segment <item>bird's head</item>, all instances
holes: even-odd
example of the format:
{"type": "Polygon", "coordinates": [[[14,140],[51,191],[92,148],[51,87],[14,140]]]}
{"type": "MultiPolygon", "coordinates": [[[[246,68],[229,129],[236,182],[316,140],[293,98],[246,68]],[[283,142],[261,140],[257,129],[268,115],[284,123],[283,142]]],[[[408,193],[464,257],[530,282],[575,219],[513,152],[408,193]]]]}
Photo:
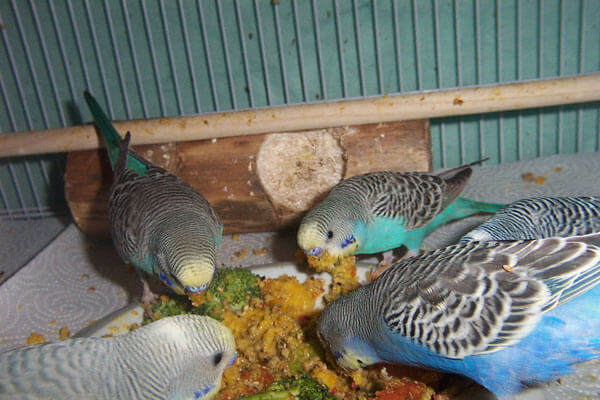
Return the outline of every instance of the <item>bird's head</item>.
{"type": "Polygon", "coordinates": [[[330,304],[325,308],[319,319],[317,329],[317,335],[325,347],[329,349],[338,364],[343,368],[347,370],[355,370],[381,361],[370,342],[361,333],[362,333],[360,316],[353,314],[351,308],[354,306],[348,303],[354,301],[351,296],[345,296],[330,304]]]}
{"type": "Polygon", "coordinates": [[[349,220],[343,220],[337,219],[332,221],[324,219],[305,219],[301,224],[297,233],[297,239],[299,247],[308,255],[319,256],[326,252],[331,255],[340,257],[353,255],[360,248],[360,240],[354,232],[355,223],[349,220]]]}
{"type": "Polygon", "coordinates": [[[160,335],[163,343],[169,343],[170,351],[175,353],[172,362],[174,363],[169,370],[170,381],[165,394],[167,398],[205,399],[212,399],[220,389],[223,371],[234,363],[236,358],[236,347],[234,337],[229,329],[221,323],[207,316],[189,315],[180,315],[179,316],[163,318],[157,322],[168,321],[161,326],[155,327],[156,322],[149,325],[155,330],[161,330],[160,335]]]}
{"type": "Polygon", "coordinates": [[[195,263],[191,263],[184,266],[178,275],[178,279],[180,283],[185,289],[188,292],[194,294],[204,291],[212,280],[215,271],[215,267],[214,263],[208,262],[197,262],[195,263]]]}
{"type": "Polygon", "coordinates": [[[192,293],[193,294],[204,291],[212,280],[215,272],[215,262],[210,255],[180,256],[158,253],[159,277],[163,282],[178,294],[192,293]]]}

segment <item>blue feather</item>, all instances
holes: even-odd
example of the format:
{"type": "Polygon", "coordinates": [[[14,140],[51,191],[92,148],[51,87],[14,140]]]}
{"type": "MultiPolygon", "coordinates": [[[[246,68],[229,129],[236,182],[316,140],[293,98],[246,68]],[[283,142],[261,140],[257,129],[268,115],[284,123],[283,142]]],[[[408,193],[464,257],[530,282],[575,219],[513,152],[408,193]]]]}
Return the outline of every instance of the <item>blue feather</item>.
{"type": "Polygon", "coordinates": [[[515,345],[495,352],[465,357],[464,359],[452,359],[443,357],[423,346],[416,344],[405,337],[389,331],[382,320],[382,330],[385,334],[383,339],[370,343],[382,361],[407,364],[465,375],[481,384],[497,395],[501,396],[516,393],[526,384],[542,382],[571,373],[571,366],[600,356],[600,285],[566,303],[546,313],[532,332],[526,337],[515,345]]]}

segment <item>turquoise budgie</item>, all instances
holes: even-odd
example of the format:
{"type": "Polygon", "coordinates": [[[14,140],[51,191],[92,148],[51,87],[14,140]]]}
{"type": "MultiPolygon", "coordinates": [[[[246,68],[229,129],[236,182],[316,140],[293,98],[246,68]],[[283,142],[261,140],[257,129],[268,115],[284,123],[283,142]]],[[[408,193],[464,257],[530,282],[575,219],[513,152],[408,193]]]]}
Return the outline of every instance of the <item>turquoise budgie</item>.
{"type": "MultiPolygon", "coordinates": [[[[130,133],[122,140],[108,118],[93,97],[86,91],[85,97],[99,130],[102,134],[114,175],[109,201],[108,212],[114,244],[122,258],[127,262],[131,262],[140,272],[157,276],[178,294],[183,294],[185,290],[195,293],[206,288],[215,271],[216,254],[220,245],[223,228],[218,216],[203,196],[181,179],[165,170],[153,165],[129,149],[130,133]]],[[[153,297],[145,280],[143,302],[148,303],[153,297]]]]}
{"type": "Polygon", "coordinates": [[[600,197],[584,196],[580,197],[545,197],[522,199],[509,204],[501,209],[486,222],[471,231],[461,238],[461,242],[473,240],[479,241],[500,240],[520,240],[546,238],[556,236],[565,237],[600,232],[600,197]]]}
{"type": "Polygon", "coordinates": [[[397,363],[461,374],[476,381],[498,396],[512,395],[528,384],[546,381],[571,373],[571,365],[600,357],[600,233],[583,236],[504,242],[468,242],[432,251],[395,263],[376,280],[340,298],[327,306],[320,317],[317,330],[319,337],[343,368],[353,369],[380,362],[397,363]]]}
{"type": "Polygon", "coordinates": [[[325,199],[309,211],[302,220],[297,235],[298,243],[301,249],[311,255],[319,256],[325,251],[334,256],[346,256],[354,254],[369,254],[381,252],[405,245],[411,255],[417,254],[424,238],[438,227],[448,222],[482,212],[493,213],[504,205],[479,202],[459,197],[472,173],[471,166],[480,161],[432,174],[423,173],[374,172],[352,177],[341,182],[333,188],[325,199]]]}
{"type": "Polygon", "coordinates": [[[210,399],[219,391],[223,370],[234,362],[236,356],[234,338],[229,329],[218,321],[205,316],[182,315],[165,318],[121,336],[106,338],[78,338],[20,348],[0,354],[0,399],[210,399]]]}

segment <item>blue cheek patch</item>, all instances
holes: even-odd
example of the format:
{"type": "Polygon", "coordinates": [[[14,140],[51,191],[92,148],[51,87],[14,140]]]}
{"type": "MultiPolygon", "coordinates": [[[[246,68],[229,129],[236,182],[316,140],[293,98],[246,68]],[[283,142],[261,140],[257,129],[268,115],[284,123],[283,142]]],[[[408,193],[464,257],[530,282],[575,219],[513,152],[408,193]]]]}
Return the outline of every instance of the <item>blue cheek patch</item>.
{"type": "Polygon", "coordinates": [[[203,388],[201,390],[194,392],[194,399],[200,399],[204,398],[207,394],[214,390],[216,386],[214,384],[203,388]]]}
{"type": "Polygon", "coordinates": [[[344,248],[352,244],[356,241],[355,237],[352,235],[350,237],[345,240],[341,243],[341,248],[344,248]]]}
{"type": "Polygon", "coordinates": [[[344,356],[343,353],[339,352],[336,352],[334,355],[335,360],[337,361],[344,356]]]}
{"type": "Polygon", "coordinates": [[[158,273],[160,274],[159,275],[160,279],[164,282],[169,286],[174,286],[174,285],[165,275],[162,271],[158,273]]]}

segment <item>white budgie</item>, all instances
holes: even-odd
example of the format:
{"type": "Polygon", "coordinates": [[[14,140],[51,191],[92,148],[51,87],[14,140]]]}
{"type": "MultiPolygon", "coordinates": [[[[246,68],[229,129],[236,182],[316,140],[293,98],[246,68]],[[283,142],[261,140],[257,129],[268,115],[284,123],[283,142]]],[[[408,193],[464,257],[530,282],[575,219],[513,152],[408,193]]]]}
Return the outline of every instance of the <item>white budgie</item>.
{"type": "Polygon", "coordinates": [[[230,330],[219,322],[206,316],[182,315],[162,319],[122,336],[107,338],[80,338],[20,348],[0,354],[0,399],[208,399],[213,397],[220,387],[223,370],[235,360],[235,342],[230,330]]]}

